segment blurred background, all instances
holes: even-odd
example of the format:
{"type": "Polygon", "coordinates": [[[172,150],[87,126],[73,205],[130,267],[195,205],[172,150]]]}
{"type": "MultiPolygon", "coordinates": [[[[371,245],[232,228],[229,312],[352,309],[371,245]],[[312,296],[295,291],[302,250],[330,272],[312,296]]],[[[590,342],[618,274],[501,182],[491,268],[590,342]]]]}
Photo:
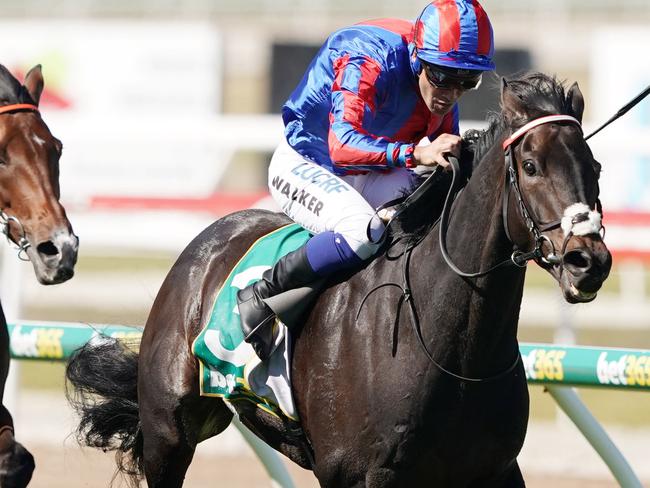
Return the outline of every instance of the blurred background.
{"type": "MultiPolygon", "coordinates": [[[[62,199],[82,246],[75,279],[48,289],[37,284],[29,264],[19,263],[13,250],[4,244],[0,296],[9,321],[20,319],[142,325],[164,276],[184,246],[212,220],[238,209],[252,207],[273,208],[266,190],[266,168],[273,149],[282,138],[281,107],[321,43],[331,31],[362,20],[381,17],[416,18],[425,1],[261,0],[234,1],[214,0],[3,0],[0,4],[0,61],[20,79],[34,64],[42,64],[46,87],[41,103],[43,118],[65,146],[61,166],[62,199]]],[[[601,196],[605,211],[606,241],[615,254],[613,273],[595,303],[570,307],[562,301],[554,281],[534,265],[530,266],[521,317],[520,340],[643,348],[650,348],[650,99],[589,141],[596,158],[602,163],[601,196]]],[[[553,74],[569,84],[577,80],[586,100],[585,133],[601,124],[650,83],[650,3],[646,0],[483,0],[495,31],[497,74],[503,76],[531,69],[553,74]]],[[[107,486],[113,473],[112,456],[79,449],[70,434],[74,419],[63,400],[63,366],[55,363],[13,361],[10,406],[16,419],[18,438],[37,455],[33,486],[107,486]]],[[[531,424],[521,463],[530,486],[616,486],[606,467],[572,425],[563,419],[541,387],[532,387],[531,424]]],[[[606,427],[641,478],[650,483],[650,394],[581,390],[583,400],[606,427]]],[[[225,465],[243,468],[225,486],[269,486],[258,463],[234,431],[202,446],[189,474],[188,486],[209,486],[225,465]]],[[[461,130],[483,127],[486,111],[498,108],[498,77],[487,77],[479,90],[461,99],[461,130]]],[[[317,486],[310,473],[291,467],[299,486],[317,486]]]]}

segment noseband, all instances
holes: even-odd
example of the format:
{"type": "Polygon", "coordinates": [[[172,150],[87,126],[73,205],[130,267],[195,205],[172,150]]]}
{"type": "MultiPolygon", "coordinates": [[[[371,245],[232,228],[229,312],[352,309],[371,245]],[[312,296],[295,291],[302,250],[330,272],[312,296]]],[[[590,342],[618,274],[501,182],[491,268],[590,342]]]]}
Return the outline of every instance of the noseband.
{"type": "MultiPolygon", "coordinates": [[[[26,251],[31,245],[26,237],[25,229],[23,225],[17,217],[7,214],[4,209],[0,209],[0,232],[6,236],[8,242],[13,243],[10,232],[10,223],[13,222],[20,228],[20,235],[17,242],[14,243],[18,246],[18,258],[24,261],[29,261],[29,259],[26,255],[26,251]]],[[[18,111],[31,111],[39,113],[38,106],[31,104],[21,103],[2,106],[0,108],[0,114],[10,113],[18,111]]]]}
{"type": "MultiPolygon", "coordinates": [[[[529,231],[533,234],[536,244],[534,250],[529,252],[515,251],[510,258],[497,264],[486,270],[473,273],[467,273],[459,269],[452,261],[446,246],[446,236],[451,206],[457,193],[456,189],[458,177],[461,174],[459,160],[451,155],[448,159],[453,172],[451,184],[447,193],[439,223],[439,246],[444,260],[453,271],[460,276],[468,278],[482,277],[503,266],[514,265],[524,268],[529,260],[538,259],[547,263],[562,264],[562,258],[558,257],[551,240],[542,233],[562,226],[566,235],[562,248],[563,255],[571,235],[585,235],[601,228],[600,219],[601,212],[599,200],[597,205],[598,213],[591,211],[587,205],[579,203],[572,205],[565,210],[563,218],[540,226],[532,217],[526,206],[518,183],[512,146],[534,127],[551,122],[569,122],[582,126],[578,120],[568,115],[553,115],[535,119],[514,132],[503,144],[506,170],[502,209],[504,226],[507,237],[512,242],[508,228],[508,206],[510,190],[514,190],[523,217],[529,231]],[[549,242],[553,250],[548,256],[543,256],[541,247],[544,241],[549,242]]],[[[481,383],[497,381],[509,375],[519,365],[520,355],[518,349],[515,359],[507,369],[493,376],[480,378],[462,376],[447,369],[434,359],[425,344],[420,327],[409,282],[408,274],[411,251],[422,241],[418,241],[406,247],[404,264],[403,285],[396,283],[384,283],[372,289],[361,302],[357,314],[357,318],[367,298],[378,289],[388,286],[394,286],[403,290],[398,306],[398,311],[404,301],[408,303],[411,317],[411,323],[420,345],[427,357],[440,371],[459,380],[471,383],[481,383]]],[[[410,196],[389,202],[378,208],[377,212],[391,206],[398,204],[395,213],[386,225],[387,229],[395,217],[407,208],[410,202],[419,198],[436,182],[440,172],[438,167],[410,196]]]]}
{"type": "Polygon", "coordinates": [[[569,115],[548,115],[534,120],[524,125],[504,141],[502,146],[505,152],[505,168],[506,174],[502,199],[502,214],[505,233],[509,240],[514,243],[509,231],[508,216],[509,201],[510,193],[514,191],[520,211],[529,232],[533,235],[535,247],[530,253],[517,250],[511,255],[511,261],[516,265],[522,267],[526,266],[527,261],[534,259],[550,265],[561,265],[569,241],[573,235],[585,235],[593,231],[598,232],[603,228],[601,223],[602,207],[598,199],[595,213],[586,205],[582,204],[573,205],[566,210],[563,217],[545,224],[538,224],[526,205],[518,182],[515,161],[513,154],[513,147],[529,130],[544,124],[556,122],[568,122],[578,125],[582,131],[581,122],[569,115]],[[565,238],[562,245],[561,255],[557,254],[554,244],[544,233],[560,227],[565,231],[565,238]],[[551,252],[545,257],[541,249],[545,241],[551,246],[551,252]]]}

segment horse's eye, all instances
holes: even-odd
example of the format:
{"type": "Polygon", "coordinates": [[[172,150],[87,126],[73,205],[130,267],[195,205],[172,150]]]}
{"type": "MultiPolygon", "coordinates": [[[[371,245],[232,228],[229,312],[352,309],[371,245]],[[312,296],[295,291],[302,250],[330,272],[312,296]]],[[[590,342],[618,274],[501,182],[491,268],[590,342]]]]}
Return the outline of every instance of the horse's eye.
{"type": "Polygon", "coordinates": [[[533,176],[536,172],[536,168],[534,164],[531,160],[525,160],[523,164],[523,168],[527,175],[529,176],[533,176]]]}

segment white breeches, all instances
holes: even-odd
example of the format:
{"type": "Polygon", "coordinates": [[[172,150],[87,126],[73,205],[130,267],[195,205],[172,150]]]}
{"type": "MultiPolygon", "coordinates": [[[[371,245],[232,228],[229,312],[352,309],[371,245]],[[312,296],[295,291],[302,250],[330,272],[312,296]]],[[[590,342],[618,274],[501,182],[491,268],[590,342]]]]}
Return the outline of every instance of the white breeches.
{"type": "Polygon", "coordinates": [[[375,209],[381,205],[404,194],[412,191],[416,177],[413,172],[405,168],[395,168],[387,172],[371,172],[361,175],[337,176],[326,169],[304,158],[283,141],[273,155],[269,169],[269,187],[271,195],[286,215],[313,234],[330,231],[340,234],[359,258],[366,259],[376,253],[379,243],[370,242],[367,236],[367,230],[370,224],[372,240],[377,241],[384,229],[383,223],[375,215],[375,209]]]}

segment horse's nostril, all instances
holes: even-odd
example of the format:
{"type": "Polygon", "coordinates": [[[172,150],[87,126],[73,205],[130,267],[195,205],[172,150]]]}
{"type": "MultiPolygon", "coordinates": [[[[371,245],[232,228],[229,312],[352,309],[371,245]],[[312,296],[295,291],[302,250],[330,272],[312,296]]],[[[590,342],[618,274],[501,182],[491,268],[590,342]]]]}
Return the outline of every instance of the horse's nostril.
{"type": "Polygon", "coordinates": [[[58,248],[50,241],[45,241],[47,242],[40,243],[37,247],[37,251],[41,254],[48,256],[53,256],[58,254],[59,252],[58,248]]]}
{"type": "Polygon", "coordinates": [[[580,270],[586,270],[590,268],[592,263],[592,258],[586,251],[582,250],[574,250],[565,254],[563,259],[565,265],[572,268],[576,268],[580,270]]]}

